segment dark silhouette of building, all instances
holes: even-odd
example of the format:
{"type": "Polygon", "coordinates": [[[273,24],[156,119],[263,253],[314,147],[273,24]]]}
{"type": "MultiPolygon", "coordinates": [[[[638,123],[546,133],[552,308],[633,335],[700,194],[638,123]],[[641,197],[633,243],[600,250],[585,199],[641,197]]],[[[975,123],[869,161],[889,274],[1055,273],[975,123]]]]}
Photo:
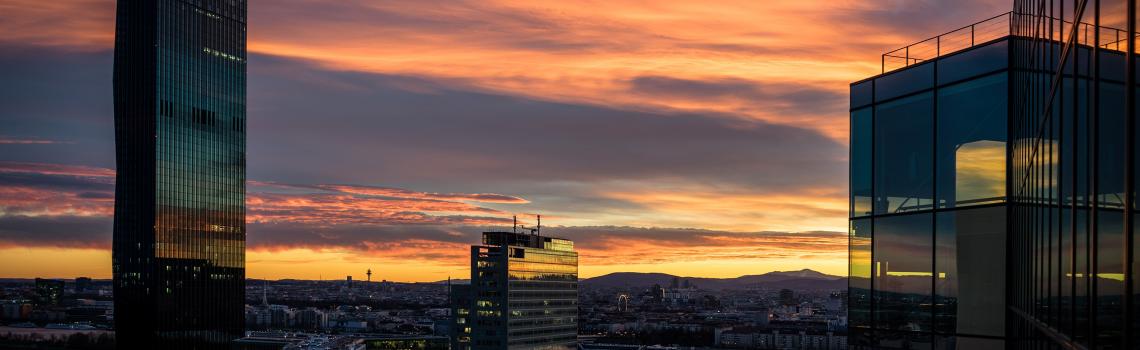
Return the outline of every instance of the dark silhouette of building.
{"type": "Polygon", "coordinates": [[[795,297],[794,291],[787,289],[781,289],[779,292],[779,300],[782,305],[789,306],[798,305],[797,299],[795,297]]]}
{"type": "Polygon", "coordinates": [[[35,291],[33,303],[37,306],[52,306],[59,305],[63,295],[64,294],[65,282],[61,280],[35,278],[35,291]]]}
{"type": "Polygon", "coordinates": [[[471,246],[471,284],[467,286],[452,286],[451,295],[454,318],[452,342],[456,349],[505,349],[509,348],[568,349],[576,347],[577,331],[577,287],[578,257],[570,240],[539,235],[536,230],[529,233],[507,232],[484,232],[482,245],[471,246]]]}
{"type": "Polygon", "coordinates": [[[90,288],[92,283],[92,279],[88,277],[76,277],[75,282],[74,289],[76,293],[78,293],[86,291],[90,288]]]}
{"type": "Polygon", "coordinates": [[[449,300],[451,320],[450,325],[450,337],[451,349],[458,350],[466,350],[470,349],[472,328],[472,317],[471,313],[475,300],[473,290],[469,284],[452,284],[449,279],[449,300]]]}
{"type": "Polygon", "coordinates": [[[352,288],[352,284],[353,280],[351,275],[347,275],[349,276],[346,276],[346,284],[347,288],[352,288]]]}
{"type": "Polygon", "coordinates": [[[246,0],[119,0],[117,5],[114,74],[114,97],[117,173],[114,226],[113,265],[116,342],[120,348],[224,348],[229,341],[242,336],[244,299],[246,91],[246,0]]]}
{"type": "Polygon", "coordinates": [[[1136,348],[1139,323],[1135,315],[1132,226],[1135,190],[1135,94],[1125,92],[1132,83],[1134,24],[1122,22],[1135,15],[1134,1],[1017,1],[1013,11],[882,55],[883,74],[851,84],[849,319],[850,343],[854,348],[1136,348]]]}

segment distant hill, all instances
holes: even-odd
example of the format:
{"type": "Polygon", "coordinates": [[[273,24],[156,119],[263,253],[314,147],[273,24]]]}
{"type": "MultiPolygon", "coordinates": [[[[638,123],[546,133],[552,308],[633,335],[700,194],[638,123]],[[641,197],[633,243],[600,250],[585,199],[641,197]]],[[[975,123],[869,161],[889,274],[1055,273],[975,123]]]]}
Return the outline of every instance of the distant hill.
{"type": "Polygon", "coordinates": [[[844,277],[825,274],[809,269],[794,271],[778,271],[757,275],[748,275],[732,278],[683,277],[662,273],[647,273],[619,272],[581,280],[580,284],[585,288],[645,288],[657,284],[667,288],[675,277],[690,283],[702,289],[714,290],[729,289],[746,289],[755,288],[778,289],[782,288],[795,289],[846,289],[848,280],[844,277]]]}

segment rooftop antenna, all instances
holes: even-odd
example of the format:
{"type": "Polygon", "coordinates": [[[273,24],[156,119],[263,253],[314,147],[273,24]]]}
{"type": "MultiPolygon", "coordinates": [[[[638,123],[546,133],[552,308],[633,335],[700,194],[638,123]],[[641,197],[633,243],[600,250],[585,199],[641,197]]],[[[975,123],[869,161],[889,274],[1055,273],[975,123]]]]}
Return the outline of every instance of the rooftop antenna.
{"type": "Polygon", "coordinates": [[[537,215],[537,234],[540,235],[541,235],[541,214],[537,215]]]}
{"type": "Polygon", "coordinates": [[[517,233],[517,226],[518,228],[517,220],[517,215],[514,215],[512,216],[513,220],[513,224],[512,231],[513,233],[517,233]]]}

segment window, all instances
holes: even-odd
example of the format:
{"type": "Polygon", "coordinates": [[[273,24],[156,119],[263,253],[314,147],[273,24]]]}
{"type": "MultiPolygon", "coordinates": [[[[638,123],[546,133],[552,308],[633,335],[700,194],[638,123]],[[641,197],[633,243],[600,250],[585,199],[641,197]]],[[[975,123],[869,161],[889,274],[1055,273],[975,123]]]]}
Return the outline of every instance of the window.
{"type": "Polygon", "coordinates": [[[992,203],[1004,201],[1006,180],[1007,107],[1006,103],[1007,85],[1007,76],[1003,73],[950,86],[939,90],[937,122],[937,183],[938,206],[944,208],[992,203]]]}
{"type": "Polygon", "coordinates": [[[931,273],[933,251],[932,214],[927,213],[879,218],[874,219],[873,275],[875,290],[875,327],[879,329],[914,331],[929,331],[931,326],[931,273]]]}
{"type": "Polygon", "coordinates": [[[852,327],[871,327],[871,248],[871,218],[855,219],[850,222],[849,233],[849,293],[848,308],[849,322],[852,327]]]}
{"type": "Polygon", "coordinates": [[[875,194],[874,213],[881,214],[929,209],[933,207],[933,185],[932,181],[933,169],[933,143],[931,139],[933,132],[932,94],[928,92],[879,105],[875,108],[874,127],[874,178],[875,194]]]}
{"type": "Polygon", "coordinates": [[[937,219],[935,264],[936,268],[934,297],[936,328],[939,332],[978,335],[1003,336],[1005,307],[1003,293],[1004,289],[1005,223],[1005,207],[987,207],[938,213],[937,219]]]}
{"type": "Polygon", "coordinates": [[[865,108],[851,113],[850,140],[850,189],[851,217],[870,215],[872,199],[871,186],[872,153],[871,145],[872,123],[871,108],[865,108]]]}

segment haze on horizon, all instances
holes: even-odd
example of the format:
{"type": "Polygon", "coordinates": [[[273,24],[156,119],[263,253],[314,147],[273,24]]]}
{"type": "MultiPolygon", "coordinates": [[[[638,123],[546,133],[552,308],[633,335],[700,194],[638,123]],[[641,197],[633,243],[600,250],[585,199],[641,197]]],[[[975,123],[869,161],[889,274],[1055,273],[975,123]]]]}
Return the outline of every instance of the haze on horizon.
{"type": "MultiPolygon", "coordinates": [[[[502,1],[400,2],[285,0],[250,3],[249,22],[247,276],[251,278],[360,279],[370,267],[374,280],[429,281],[467,277],[469,247],[488,228],[510,229],[512,214],[532,226],[533,214],[543,214],[544,233],[573,239],[581,255],[580,274],[585,278],[621,271],[666,273],[685,276],[726,277],[808,268],[834,275],[847,275],[847,83],[878,73],[880,53],[1009,10],[1008,1],[741,1],[656,3],[635,1],[535,3],[502,1]]],[[[114,0],[47,1],[6,0],[0,8],[0,142],[0,277],[109,277],[114,184],[114,144],[111,90],[114,0]]]]}

